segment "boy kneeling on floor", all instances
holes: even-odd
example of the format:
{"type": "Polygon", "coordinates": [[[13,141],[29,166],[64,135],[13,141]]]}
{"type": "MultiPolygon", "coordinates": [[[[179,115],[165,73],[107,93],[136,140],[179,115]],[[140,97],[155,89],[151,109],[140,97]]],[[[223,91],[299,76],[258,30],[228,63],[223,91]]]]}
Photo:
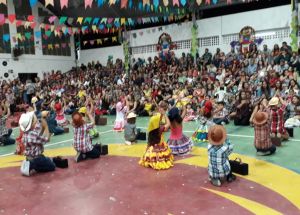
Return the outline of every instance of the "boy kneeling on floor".
{"type": "Polygon", "coordinates": [[[89,111],[86,112],[88,119],[89,117],[90,123],[86,123],[82,115],[78,112],[73,113],[72,116],[72,122],[74,129],[74,137],[73,146],[77,153],[75,160],[77,162],[90,158],[92,159],[99,158],[101,153],[101,146],[97,144],[93,146],[92,144],[92,140],[90,134],[90,130],[94,128],[95,123],[94,119],[89,111]]]}
{"type": "Polygon", "coordinates": [[[55,170],[55,163],[49,158],[43,155],[44,150],[44,146],[50,139],[50,135],[48,127],[46,120],[43,117],[40,122],[38,120],[34,112],[29,112],[21,115],[19,122],[20,128],[23,132],[23,142],[25,146],[25,150],[24,155],[26,156],[26,160],[22,162],[21,169],[21,173],[26,176],[30,176],[35,172],[47,172],[55,170]]]}
{"type": "Polygon", "coordinates": [[[230,165],[229,160],[229,156],[233,150],[233,146],[227,137],[226,131],[224,127],[220,125],[215,125],[210,128],[208,134],[208,142],[209,140],[208,149],[208,158],[209,162],[208,167],[209,178],[211,182],[214,186],[221,186],[221,182],[225,181],[231,182],[235,180],[236,176],[232,174],[230,165]]]}

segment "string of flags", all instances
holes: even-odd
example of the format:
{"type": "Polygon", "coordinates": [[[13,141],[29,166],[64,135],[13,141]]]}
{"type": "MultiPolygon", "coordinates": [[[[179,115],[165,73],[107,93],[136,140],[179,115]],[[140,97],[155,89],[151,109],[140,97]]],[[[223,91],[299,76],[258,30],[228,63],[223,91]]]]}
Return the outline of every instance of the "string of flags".
{"type": "Polygon", "coordinates": [[[104,42],[111,41],[112,43],[117,42],[118,42],[118,37],[116,36],[108,38],[104,38],[92,40],[83,41],[83,45],[85,46],[89,45],[93,45],[92,46],[96,44],[98,45],[102,45],[104,42]]]}
{"type": "MultiPolygon", "coordinates": [[[[15,14],[8,14],[6,18],[4,14],[0,14],[0,26],[6,23],[16,24],[17,27],[24,26],[26,30],[28,28],[34,29],[38,24],[40,28],[45,30],[45,34],[49,37],[54,32],[55,36],[60,36],[63,34],[67,35],[80,34],[80,33],[85,34],[90,32],[103,34],[108,33],[113,33],[117,31],[125,26],[133,26],[137,24],[144,24],[162,22],[170,22],[180,20],[186,15],[177,15],[179,16],[172,15],[160,17],[149,17],[133,19],[131,18],[103,18],[95,17],[97,18],[87,17],[79,17],[76,19],[69,17],[64,16],[60,17],[52,16],[48,18],[49,24],[35,22],[35,16],[31,15],[27,16],[25,21],[21,20],[17,20],[15,14]],[[78,27],[70,27],[64,26],[67,24],[72,25],[75,19],[75,25],[82,25],[78,27]],[[54,25],[55,20],[58,20],[59,25],[54,25]]],[[[37,38],[41,34],[37,31],[37,38]]]]}
{"type": "MultiPolygon", "coordinates": [[[[223,1],[217,0],[200,0],[192,1],[188,2],[187,0],[161,0],[161,4],[159,0],[144,0],[136,2],[132,0],[84,0],[84,5],[85,9],[93,8],[93,6],[101,7],[106,6],[120,6],[120,8],[125,9],[129,8],[130,9],[135,9],[145,11],[157,11],[163,8],[178,7],[184,7],[188,5],[192,2],[192,4],[195,2],[197,6],[206,5],[215,5],[219,3],[224,3],[223,1]]],[[[58,3],[61,10],[69,7],[69,0],[62,0],[58,1],[50,0],[45,0],[44,6],[56,6],[58,3]]],[[[38,0],[28,0],[25,4],[29,3],[31,7],[37,6],[38,0]]],[[[0,4],[7,4],[7,0],[0,0],[0,4]]],[[[226,4],[232,4],[232,0],[226,0],[226,4]]],[[[246,2],[246,0],[239,0],[242,2],[246,2]]],[[[251,2],[253,0],[247,0],[247,2],[251,2]]]]}

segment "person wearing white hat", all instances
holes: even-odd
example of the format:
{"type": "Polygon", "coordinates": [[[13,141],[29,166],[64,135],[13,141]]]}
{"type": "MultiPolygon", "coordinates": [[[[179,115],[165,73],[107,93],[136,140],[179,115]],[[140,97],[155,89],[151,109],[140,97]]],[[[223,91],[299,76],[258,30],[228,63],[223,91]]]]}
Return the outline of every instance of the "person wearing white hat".
{"type": "Polygon", "coordinates": [[[39,122],[34,112],[34,111],[22,114],[19,121],[20,129],[24,132],[23,137],[23,142],[25,146],[25,150],[24,155],[26,156],[26,160],[23,161],[21,167],[21,173],[25,176],[29,176],[36,172],[47,172],[55,170],[55,165],[51,159],[43,155],[44,150],[44,146],[50,139],[50,135],[47,123],[43,117],[41,120],[41,122],[39,122]]]}
{"type": "Polygon", "coordinates": [[[127,115],[127,123],[125,124],[124,131],[125,144],[128,145],[130,145],[136,142],[137,134],[138,136],[139,131],[140,130],[136,129],[136,119],[137,115],[135,113],[131,112],[127,115]]]}
{"type": "Polygon", "coordinates": [[[8,102],[6,102],[2,101],[2,103],[0,106],[0,146],[2,146],[11,145],[15,143],[15,141],[12,137],[11,139],[12,129],[8,129],[6,126],[6,123],[7,119],[11,114],[10,110],[10,106],[8,102]]]}

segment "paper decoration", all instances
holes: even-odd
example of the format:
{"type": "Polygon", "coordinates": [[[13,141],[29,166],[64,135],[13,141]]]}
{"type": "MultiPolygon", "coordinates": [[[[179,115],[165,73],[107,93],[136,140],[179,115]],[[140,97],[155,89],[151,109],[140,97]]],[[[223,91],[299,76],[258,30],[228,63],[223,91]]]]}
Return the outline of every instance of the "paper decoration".
{"type": "Polygon", "coordinates": [[[112,42],[117,42],[117,37],[115,36],[113,37],[112,38],[112,42]]]}
{"type": "Polygon", "coordinates": [[[163,0],[163,3],[166,8],[169,4],[169,1],[167,0],[163,0]]]}
{"type": "Polygon", "coordinates": [[[112,6],[110,5],[115,5],[116,1],[117,0],[109,0],[109,5],[112,6]]]}
{"type": "Polygon", "coordinates": [[[206,4],[210,5],[211,4],[211,0],[206,0],[205,3],[206,4]]]}
{"type": "Polygon", "coordinates": [[[8,17],[9,22],[12,24],[13,24],[16,18],[16,15],[14,14],[9,14],[8,17]]]}
{"type": "Polygon", "coordinates": [[[48,44],[48,49],[53,49],[53,45],[52,44],[48,44]]]}
{"type": "Polygon", "coordinates": [[[104,4],[104,0],[98,0],[97,3],[98,7],[100,7],[104,4]]]}
{"type": "Polygon", "coordinates": [[[5,0],[0,0],[0,4],[4,4],[7,5],[7,1],[5,0]]]}
{"type": "Polygon", "coordinates": [[[84,25],[86,23],[90,24],[92,20],[92,17],[86,17],[84,21],[84,25]]]}
{"type": "Polygon", "coordinates": [[[213,2],[213,4],[217,4],[218,0],[212,0],[213,2]]]}
{"type": "Polygon", "coordinates": [[[23,22],[20,20],[19,19],[16,23],[17,28],[18,27],[21,26],[23,22]]]}
{"type": "Polygon", "coordinates": [[[180,0],[182,6],[185,6],[186,4],[186,0],[180,0]]]}
{"type": "Polygon", "coordinates": [[[31,37],[31,32],[25,32],[25,37],[28,39],[32,38],[31,37]]]}
{"type": "Polygon", "coordinates": [[[45,0],[45,6],[48,7],[46,6],[50,5],[54,6],[54,0],[45,0]]]}
{"type": "Polygon", "coordinates": [[[179,5],[179,0],[173,0],[173,6],[177,5],[178,7],[179,5]]]}
{"type": "Polygon", "coordinates": [[[3,34],[3,41],[8,42],[10,39],[10,34],[3,34]]]}
{"type": "Polygon", "coordinates": [[[35,31],[35,36],[36,38],[40,38],[42,34],[41,35],[41,31],[37,31],[36,33],[35,31]]]}
{"type": "Polygon", "coordinates": [[[127,6],[128,0],[121,0],[121,8],[127,8],[127,6]]]}
{"type": "Polygon", "coordinates": [[[98,45],[101,44],[102,44],[102,40],[101,39],[97,39],[96,41],[98,45]]]}
{"type": "Polygon", "coordinates": [[[29,22],[33,22],[35,17],[33,15],[29,15],[27,18],[27,19],[29,22]]]}
{"type": "Polygon", "coordinates": [[[199,6],[202,2],[202,0],[196,0],[197,5],[199,6]]]}
{"type": "Polygon", "coordinates": [[[150,0],[143,0],[143,6],[150,5],[150,0]]]}
{"type": "Polygon", "coordinates": [[[59,24],[61,25],[66,23],[64,22],[66,22],[68,18],[64,16],[62,16],[59,20],[59,24]]]}
{"type": "Polygon", "coordinates": [[[51,16],[48,20],[51,25],[55,20],[57,17],[55,16],[51,16]]]}
{"type": "Polygon", "coordinates": [[[232,4],[232,0],[227,0],[227,4],[232,4]]]}
{"type": "Polygon", "coordinates": [[[60,0],[61,9],[63,9],[65,6],[67,9],[68,5],[68,0],[60,0]]]}
{"type": "Polygon", "coordinates": [[[36,27],[36,23],[34,22],[30,24],[30,28],[33,29],[36,27]]]}
{"type": "Polygon", "coordinates": [[[30,0],[30,6],[33,7],[37,4],[37,0],[30,0]]]}
{"type": "Polygon", "coordinates": [[[83,17],[78,17],[77,19],[77,23],[82,24],[83,20],[83,17]]]}
{"type": "Polygon", "coordinates": [[[5,15],[4,14],[0,14],[0,25],[3,25],[5,22],[5,15]]]}
{"type": "Polygon", "coordinates": [[[94,18],[92,25],[93,23],[93,25],[97,25],[100,20],[100,18],[94,18]]]}
{"type": "Polygon", "coordinates": [[[93,0],[85,0],[85,9],[88,7],[92,8],[92,6],[93,0]]]}

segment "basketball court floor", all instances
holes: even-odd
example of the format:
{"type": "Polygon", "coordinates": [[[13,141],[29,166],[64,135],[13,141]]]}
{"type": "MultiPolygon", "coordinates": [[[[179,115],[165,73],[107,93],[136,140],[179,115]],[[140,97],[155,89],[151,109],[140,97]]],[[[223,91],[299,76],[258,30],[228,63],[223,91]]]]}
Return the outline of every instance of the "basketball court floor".
{"type": "MultiPolygon", "coordinates": [[[[226,183],[220,188],[212,186],[208,180],[206,143],[196,144],[191,154],[176,158],[174,167],[168,170],[157,171],[139,166],[138,161],[145,151],[146,141],[142,141],[135,145],[129,146],[124,144],[123,133],[117,133],[112,130],[114,117],[108,117],[108,125],[99,127],[100,137],[94,141],[109,145],[109,154],[96,160],[90,160],[79,163],[74,162],[75,152],[72,147],[72,128],[69,134],[52,137],[51,142],[46,145],[45,152],[46,156],[63,156],[69,158],[69,169],[58,169],[54,172],[36,175],[28,178],[21,176],[19,169],[20,164],[24,157],[13,155],[16,146],[0,147],[0,214],[26,214],[30,215],[39,214],[49,215],[56,214],[72,215],[115,214],[129,215],[142,214],[148,215],[153,214],[171,215],[184,214],[292,214],[300,214],[300,129],[294,129],[294,137],[277,149],[275,155],[266,157],[256,156],[253,140],[254,130],[250,127],[236,127],[231,124],[226,126],[229,137],[234,145],[234,154],[231,155],[230,159],[241,158],[244,163],[249,163],[249,176],[243,176],[237,175],[237,180],[231,184],[226,183]]],[[[197,126],[196,122],[184,123],[184,133],[191,137],[197,126]]],[[[146,130],[149,118],[138,118],[136,126],[146,130]]],[[[14,137],[18,136],[18,129],[14,129],[14,137]]]]}

